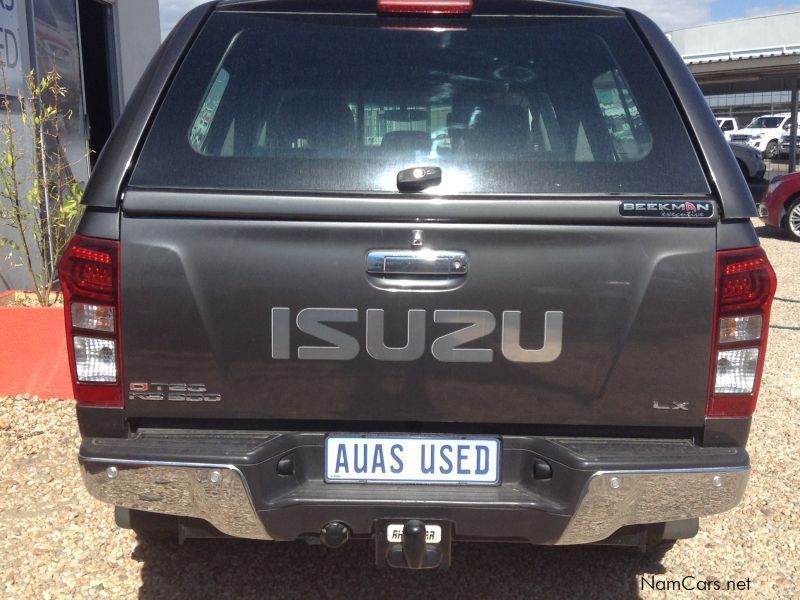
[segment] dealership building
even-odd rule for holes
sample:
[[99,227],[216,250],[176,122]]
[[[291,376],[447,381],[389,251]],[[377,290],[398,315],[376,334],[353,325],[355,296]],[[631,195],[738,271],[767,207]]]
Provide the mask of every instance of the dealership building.
[[[64,123],[62,146],[77,181],[85,182],[97,157],[141,75],[161,42],[158,0],[0,0],[0,60],[4,65],[7,84],[0,94],[16,97],[25,86],[25,77],[32,69],[40,75],[54,69],[58,71],[67,90],[63,105],[73,116]],[[18,257],[6,257],[6,250],[0,260],[0,293],[9,289],[30,288],[27,271],[11,266],[19,262]],[[14,238],[14,232],[0,224],[0,237]]]
[[717,116],[733,116],[744,126],[757,116],[792,111],[794,92],[800,79],[800,10],[782,14],[721,22],[672,32],[668,35],[684,59],[707,97],[710,105]]

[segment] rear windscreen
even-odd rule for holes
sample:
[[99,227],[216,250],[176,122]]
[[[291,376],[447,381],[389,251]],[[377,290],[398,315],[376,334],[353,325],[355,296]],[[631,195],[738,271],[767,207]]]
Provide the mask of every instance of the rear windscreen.
[[396,192],[398,171],[419,166],[441,167],[442,184],[427,191],[438,195],[570,193],[707,194],[708,186],[689,137],[667,89],[644,46],[624,17],[481,17],[450,21],[409,21],[347,15],[274,15],[259,13],[216,13],[211,17],[182,64],[149,133],[130,184],[138,187],[315,192]]

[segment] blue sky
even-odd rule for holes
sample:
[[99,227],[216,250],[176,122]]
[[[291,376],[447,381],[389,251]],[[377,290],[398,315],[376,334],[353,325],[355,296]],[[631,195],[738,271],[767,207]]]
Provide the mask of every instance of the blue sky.
[[[598,0],[594,3],[630,6],[649,15],[666,31],[716,21],[796,10],[800,11],[800,0]],[[166,34],[180,17],[192,7],[204,2],[206,0],[159,0],[161,10],[162,34]]]
[[749,17],[790,11],[795,10],[800,11],[800,0],[621,0],[606,2],[599,0],[588,0],[597,3],[610,3],[634,8],[650,16],[665,30],[679,29],[716,21]]
[[792,10],[800,10],[800,2],[765,0],[760,1],[746,0],[719,0],[712,5],[712,16],[713,20],[725,20],[762,12],[767,13],[775,11],[780,12]]

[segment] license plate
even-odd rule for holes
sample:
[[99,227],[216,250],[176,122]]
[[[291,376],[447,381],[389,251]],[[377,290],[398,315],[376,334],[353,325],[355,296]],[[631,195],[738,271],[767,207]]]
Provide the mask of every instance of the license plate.
[[498,485],[500,478],[500,441],[495,438],[394,437],[364,437],[331,435],[327,437],[325,446],[326,482],[400,483],[472,485]]
[[[403,537],[404,524],[391,524],[387,526],[387,541],[391,543],[402,543]],[[442,528],[438,525],[426,525],[426,543],[431,544],[440,544],[442,540]]]

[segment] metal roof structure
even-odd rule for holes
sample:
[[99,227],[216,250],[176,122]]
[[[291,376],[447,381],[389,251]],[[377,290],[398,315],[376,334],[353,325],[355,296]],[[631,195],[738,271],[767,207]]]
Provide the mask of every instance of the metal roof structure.
[[715,23],[698,27],[671,32],[669,36],[691,70],[705,94],[711,95],[792,90],[800,74],[800,10],[776,15]]

